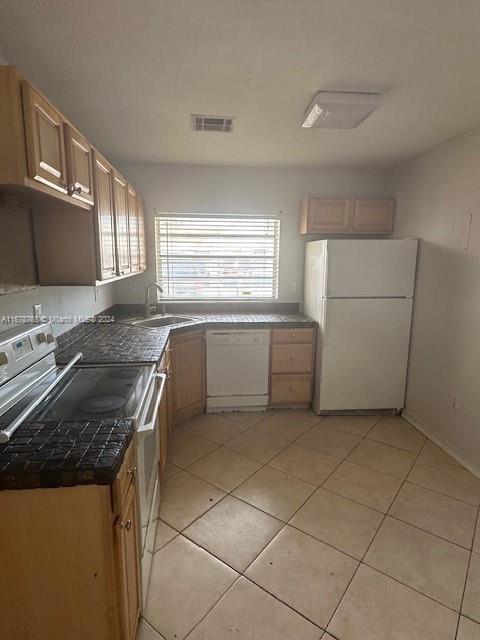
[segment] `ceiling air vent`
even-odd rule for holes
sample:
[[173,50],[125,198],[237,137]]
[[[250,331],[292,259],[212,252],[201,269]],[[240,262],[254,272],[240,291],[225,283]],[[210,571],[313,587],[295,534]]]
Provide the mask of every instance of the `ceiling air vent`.
[[191,115],[193,131],[212,131],[228,133],[233,131],[233,123],[234,117],[218,116],[214,116],[193,114]]

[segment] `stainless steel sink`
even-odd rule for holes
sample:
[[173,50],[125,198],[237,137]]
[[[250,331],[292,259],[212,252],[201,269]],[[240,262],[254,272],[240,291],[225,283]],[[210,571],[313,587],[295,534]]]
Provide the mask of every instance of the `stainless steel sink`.
[[156,328],[175,324],[179,324],[190,323],[195,322],[195,318],[185,316],[169,315],[161,315],[159,316],[153,316],[149,318],[142,319],[131,322],[131,324],[135,326],[139,326],[147,328]]

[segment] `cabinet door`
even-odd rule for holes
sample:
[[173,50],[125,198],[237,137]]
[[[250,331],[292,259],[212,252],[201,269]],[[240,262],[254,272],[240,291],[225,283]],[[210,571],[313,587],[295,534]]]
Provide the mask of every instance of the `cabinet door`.
[[111,166],[101,155],[94,151],[93,156],[93,175],[95,194],[95,207],[94,211],[97,249],[97,279],[103,280],[115,277],[117,273],[117,265],[115,241],[115,226],[113,192],[113,170]]
[[114,204],[116,228],[116,241],[118,272],[119,275],[125,275],[131,273],[129,233],[128,200],[128,192],[127,183],[121,175],[114,171],[113,186]]
[[394,200],[390,199],[374,200],[355,200],[353,225],[355,233],[385,234],[389,234],[393,231],[394,211]]
[[142,271],[146,269],[146,255],[145,232],[145,228],[144,205],[141,196],[137,193],[137,211],[138,217],[139,239],[139,256],[140,270]]
[[69,124],[65,124],[65,139],[67,163],[68,191],[70,195],[89,204],[93,203],[92,149],[90,143],[82,136]]
[[130,253],[131,271],[136,272],[140,271],[140,265],[139,226],[137,202],[137,195],[134,189],[128,184],[127,194],[128,210],[129,232]]
[[345,199],[328,199],[308,197],[302,202],[301,211],[301,233],[347,233],[351,231],[352,207],[352,201]]
[[195,331],[172,336],[171,346],[172,406],[172,414],[173,422],[177,423],[184,419],[203,412],[205,405],[205,380],[204,337],[202,331]]
[[139,550],[137,517],[135,483],[131,483],[121,513],[115,525],[116,531],[116,551],[117,573],[120,584],[122,628],[122,640],[134,640],[136,627],[140,611],[140,587],[139,560],[138,556]]
[[67,193],[66,159],[64,133],[64,121],[61,114],[39,93],[31,87],[28,83],[24,82],[22,86],[28,167],[29,177],[39,182],[47,185],[63,193]]

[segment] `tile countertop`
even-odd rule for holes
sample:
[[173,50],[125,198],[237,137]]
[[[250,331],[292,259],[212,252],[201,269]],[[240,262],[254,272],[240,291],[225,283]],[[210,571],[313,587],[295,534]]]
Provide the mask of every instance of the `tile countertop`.
[[60,346],[56,354],[58,364],[65,364],[80,350],[84,356],[82,362],[91,364],[102,363],[156,363],[160,360],[171,332],[189,330],[197,328],[207,329],[218,328],[269,328],[277,326],[292,327],[304,326],[311,327],[316,325],[315,321],[303,315],[280,313],[241,313],[217,314],[197,312],[189,317],[195,317],[195,322],[181,324],[158,328],[149,328],[133,326],[127,322],[133,318],[121,317],[115,322],[107,324],[94,324],[74,341],[70,341],[66,346]]
[[[117,420],[47,423],[26,422],[17,430],[9,443],[0,446],[0,490],[56,487],[86,484],[110,484],[114,481],[134,432],[133,420]],[[67,339],[61,340],[56,355],[59,364],[68,362],[79,350],[84,354],[83,363],[156,363],[160,360],[171,332],[200,328],[257,328],[315,326],[315,322],[303,315],[280,313],[259,313],[225,314],[195,313],[196,322],[151,329],[129,325],[127,316],[120,316],[117,322],[106,324],[88,324],[75,330]]]
[[133,437],[134,425],[132,419],[110,420],[44,423],[27,422],[22,424],[8,443],[0,445],[0,490],[18,489],[47,488],[91,484],[112,484],[118,472],[126,451]]

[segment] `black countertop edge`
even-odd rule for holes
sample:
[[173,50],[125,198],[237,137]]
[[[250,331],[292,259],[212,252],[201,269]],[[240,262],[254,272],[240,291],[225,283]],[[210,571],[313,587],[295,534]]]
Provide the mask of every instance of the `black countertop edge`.
[[80,485],[111,485],[117,475],[134,434],[134,424],[131,419],[107,420],[52,423],[23,423],[9,442],[0,446],[0,490],[15,490],[68,487]]
[[57,350],[56,357],[58,364],[65,364],[79,351],[83,351],[83,364],[112,364],[121,363],[156,364],[161,360],[168,340],[172,334],[190,331],[196,329],[206,330],[211,329],[247,329],[290,328],[311,328],[317,326],[317,322],[305,316],[297,314],[251,314],[219,314],[220,318],[214,316],[218,314],[198,314],[194,322],[185,323],[155,328],[147,328],[133,325],[132,321],[142,318],[129,316],[116,318],[115,322],[95,325],[94,330],[80,335],[76,340],[68,342],[67,346],[60,346]]

